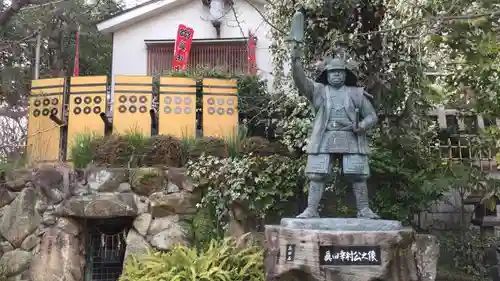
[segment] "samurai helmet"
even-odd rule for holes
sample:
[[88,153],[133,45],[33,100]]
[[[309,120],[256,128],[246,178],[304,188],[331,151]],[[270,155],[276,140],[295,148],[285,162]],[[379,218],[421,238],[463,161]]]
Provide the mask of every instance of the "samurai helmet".
[[316,81],[323,84],[328,84],[327,75],[328,71],[339,70],[343,70],[346,72],[346,76],[345,85],[348,86],[357,86],[357,80],[358,80],[357,76],[354,72],[354,65],[347,63],[342,59],[337,57],[336,58],[328,57],[320,64],[319,69],[320,73]]

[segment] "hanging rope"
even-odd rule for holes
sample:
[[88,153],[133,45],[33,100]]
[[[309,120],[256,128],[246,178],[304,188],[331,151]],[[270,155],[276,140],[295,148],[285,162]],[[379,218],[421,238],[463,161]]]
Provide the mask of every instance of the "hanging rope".
[[120,253],[125,247],[126,230],[125,229],[117,233],[107,233],[102,231],[97,227],[95,228],[100,238],[100,246],[97,252],[97,256],[105,260],[116,260],[120,258]]

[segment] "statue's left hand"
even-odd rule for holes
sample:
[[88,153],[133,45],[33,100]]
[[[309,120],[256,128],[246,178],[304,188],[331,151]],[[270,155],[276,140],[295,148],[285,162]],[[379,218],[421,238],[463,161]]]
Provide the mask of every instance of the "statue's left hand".
[[357,125],[355,125],[357,124],[353,122],[352,127],[353,132],[357,134],[362,134],[364,131],[365,130],[361,127]]

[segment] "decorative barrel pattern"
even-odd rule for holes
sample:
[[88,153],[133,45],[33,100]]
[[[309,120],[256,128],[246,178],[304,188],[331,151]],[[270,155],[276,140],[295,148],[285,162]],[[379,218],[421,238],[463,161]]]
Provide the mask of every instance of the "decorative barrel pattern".
[[43,162],[51,162],[60,160],[60,151],[61,126],[50,119],[50,116],[53,115],[62,121],[63,117],[63,98],[65,87],[65,78],[52,78],[50,79],[41,79],[32,81],[31,92],[29,99],[28,130],[27,147],[28,155],[30,163]]
[[151,117],[149,112],[152,104],[152,76],[115,76],[113,104],[113,133],[118,134],[139,133],[145,136],[151,136]]
[[96,136],[104,136],[105,126],[99,114],[106,112],[107,104],[106,90],[107,86],[107,76],[87,76],[85,77],[70,77],[70,85],[68,119],[67,158],[69,162],[71,159],[71,149],[80,135],[85,134],[90,134]]
[[182,138],[194,138],[196,135],[196,80],[191,78],[171,77],[160,77],[160,83],[159,106],[159,129],[158,134],[163,135],[170,135]]
[[237,135],[238,121],[238,105],[237,80],[218,79],[208,78],[203,80],[203,135],[208,137],[231,138]]

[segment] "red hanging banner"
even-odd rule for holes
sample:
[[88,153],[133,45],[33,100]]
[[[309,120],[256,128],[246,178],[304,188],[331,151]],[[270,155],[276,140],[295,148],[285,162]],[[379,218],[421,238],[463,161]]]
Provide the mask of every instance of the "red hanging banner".
[[249,31],[248,42],[248,74],[251,75],[256,75],[257,71],[256,60],[256,38],[251,31]]
[[192,43],[194,31],[193,29],[182,24],[180,24],[178,28],[176,42],[175,40],[174,55],[172,65],[172,69],[175,71],[181,70],[181,69],[185,71],[187,68],[187,64],[190,50]]

